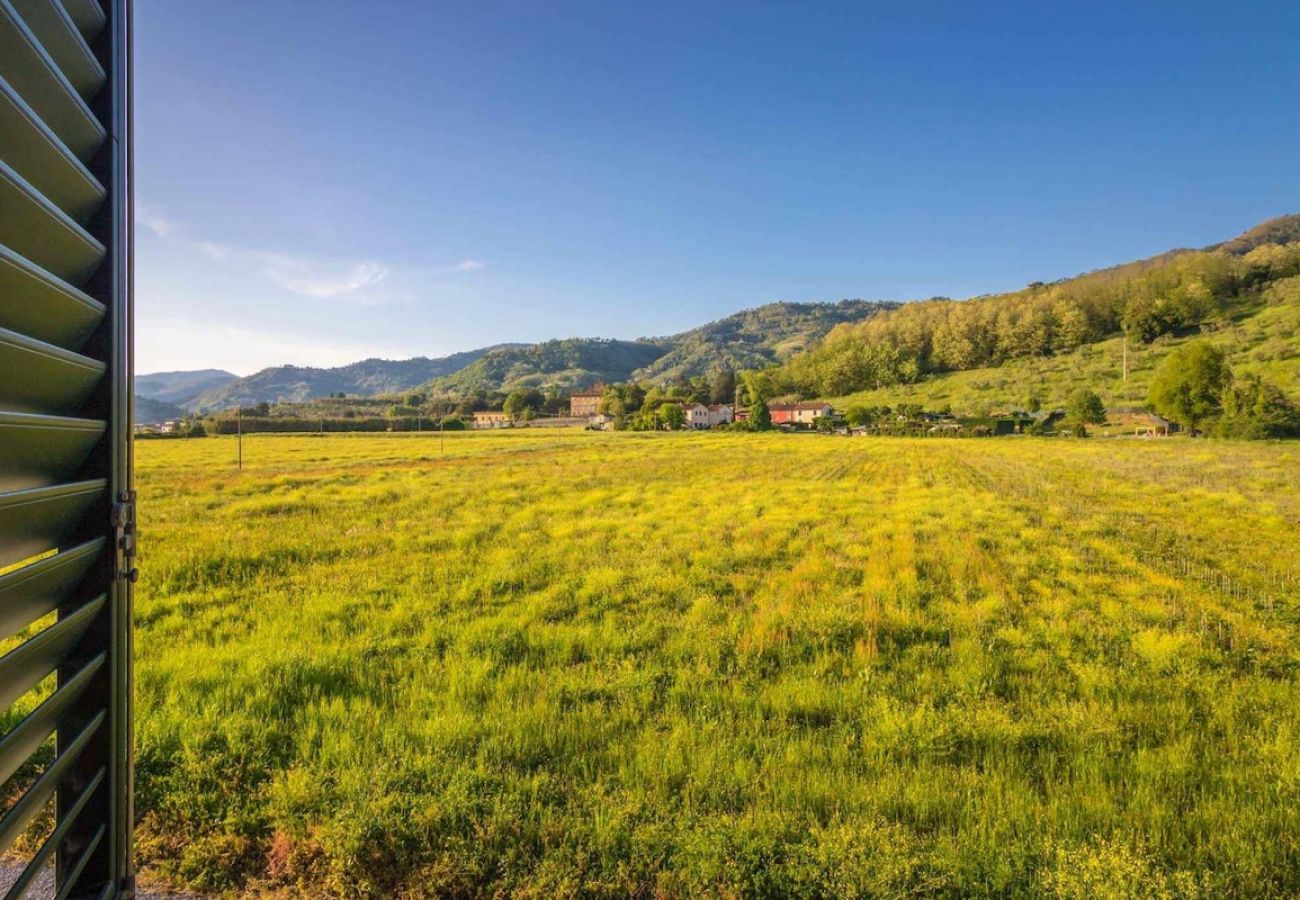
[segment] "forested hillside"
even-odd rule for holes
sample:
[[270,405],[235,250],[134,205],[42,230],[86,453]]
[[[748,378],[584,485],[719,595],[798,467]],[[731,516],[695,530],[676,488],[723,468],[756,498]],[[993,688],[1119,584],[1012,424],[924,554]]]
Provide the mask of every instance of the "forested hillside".
[[657,360],[664,354],[666,348],[654,342],[572,338],[494,350],[456,373],[432,379],[425,387],[434,395],[460,397],[521,388],[555,388],[567,390],[586,387],[598,381],[613,381],[627,378],[630,373]]
[[171,420],[183,418],[186,414],[185,410],[176,405],[137,394],[134,399],[134,424],[151,424]]
[[[887,385],[830,397],[840,409],[858,405],[870,407],[918,404],[928,410],[950,409],[960,414],[979,414],[1011,408],[1061,408],[1072,392],[1084,385],[1097,393],[1108,407],[1144,407],[1152,377],[1162,362],[1174,349],[1202,339],[1224,350],[1236,375],[1259,375],[1300,402],[1300,275],[1269,284],[1254,303],[1243,304],[1222,320],[1185,335],[1168,334],[1145,344],[1130,342],[1126,354],[1123,336],[1116,336],[1062,353],[1008,360],[1000,365],[930,375],[912,382]],[[1126,355],[1128,376],[1124,377]]]
[[185,405],[192,410],[201,412],[264,402],[299,402],[339,393],[364,396],[403,391],[417,386],[436,376],[458,371],[488,353],[511,345],[499,345],[432,359],[421,357],[405,360],[369,359],[338,368],[318,368],[291,366],[269,368],[205,392]]
[[[421,386],[436,396],[467,397],[523,388],[545,388],[565,391],[587,387],[599,381],[645,380],[656,383],[711,374],[720,369],[762,368],[783,361],[815,344],[837,324],[864,319],[897,304],[844,299],[835,303],[773,303],[740,312],[677,335],[631,341],[596,338],[573,338],[530,344],[501,344],[436,359],[419,358],[397,361],[373,359],[331,369],[290,366],[273,367],[238,380],[228,373],[209,389],[192,390],[171,401],[200,412],[261,403],[297,403],[339,394],[361,397],[398,393]],[[168,377],[190,376],[196,381],[212,373],[163,373]],[[152,376],[140,383],[147,389],[155,389]]]
[[137,396],[170,404],[183,405],[205,392],[238,380],[238,376],[221,369],[206,369],[200,370],[160,372],[138,375],[134,379],[134,391]]
[[671,349],[651,364],[631,374],[636,380],[660,382],[706,375],[720,369],[738,370],[760,368],[783,361],[812,346],[838,324],[863,320],[883,310],[894,308],[899,304],[853,299],[830,303],[778,302],[743,311],[686,332],[653,340]]
[[[1155,342],[1227,327],[1273,305],[1286,305],[1290,289],[1281,282],[1300,273],[1300,243],[1270,243],[1269,239],[1287,240],[1300,225],[1300,215],[1267,222],[1237,239],[1207,250],[1175,252],[1049,284],[1037,283],[1019,291],[959,301],[940,299],[910,303],[862,322],[835,327],[818,348],[796,357],[771,373],[780,390],[814,396],[836,397],[922,383],[943,374],[988,369],[1035,371],[1043,365],[1034,363],[1078,352],[1086,356],[1088,348],[1123,334],[1138,357]],[[1028,381],[1014,388],[1022,394],[1034,386]]]

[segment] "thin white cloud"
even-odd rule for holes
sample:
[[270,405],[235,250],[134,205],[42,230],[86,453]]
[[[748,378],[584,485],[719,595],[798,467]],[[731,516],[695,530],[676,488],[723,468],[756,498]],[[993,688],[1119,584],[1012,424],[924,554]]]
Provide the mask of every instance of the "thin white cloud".
[[210,241],[200,241],[195,244],[201,251],[212,259],[217,260],[223,260],[229,257],[233,249],[226,245]]
[[[356,294],[364,304],[383,303],[393,298],[391,289],[382,296],[370,290],[388,279],[392,271],[386,263],[372,259],[330,261],[269,251],[241,248],[211,240],[180,238],[181,243],[191,246],[212,260],[242,266],[257,273],[282,289],[300,296],[318,299],[340,298]],[[146,207],[136,207],[136,225],[147,229],[160,238],[178,239],[183,230],[179,223],[166,219]],[[487,262],[472,258],[465,258],[456,263],[423,271],[424,277],[474,272],[487,268]],[[409,269],[407,281],[421,276],[420,269]]]
[[316,298],[331,298],[361,291],[382,282],[389,274],[389,268],[376,260],[363,260],[346,265],[342,268],[302,258],[270,253],[256,253],[261,263],[261,272],[274,283],[286,290],[304,296]]
[[179,231],[179,226],[174,222],[160,215],[145,207],[137,206],[134,212],[135,223],[149,230],[158,237],[163,238],[174,236]]

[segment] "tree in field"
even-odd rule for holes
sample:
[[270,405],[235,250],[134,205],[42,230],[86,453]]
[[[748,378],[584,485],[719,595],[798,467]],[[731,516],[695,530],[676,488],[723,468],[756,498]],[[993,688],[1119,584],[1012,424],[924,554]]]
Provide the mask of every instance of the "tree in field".
[[855,405],[847,408],[845,412],[845,419],[848,424],[853,427],[860,427],[870,424],[874,419],[871,408],[860,405]]
[[677,430],[683,427],[685,423],[685,413],[681,405],[669,402],[663,404],[659,407],[658,414],[660,420],[664,426],[671,430]]
[[750,406],[750,420],[757,429],[770,429],[772,426],[772,416],[765,398],[759,397]]
[[1223,415],[1218,425],[1218,433],[1224,436],[1254,439],[1269,439],[1300,436],[1300,408],[1275,385],[1263,381],[1256,375],[1247,375],[1239,379],[1223,394]]
[[765,401],[775,395],[776,389],[771,376],[769,372],[756,370],[748,370],[740,374],[743,387],[744,402],[752,404],[760,400]]
[[736,391],[736,379],[734,371],[728,368],[724,368],[715,372],[711,381],[709,395],[709,402],[716,404],[729,404],[734,402]]
[[1194,342],[1178,348],[1163,362],[1153,378],[1148,395],[1148,402],[1156,412],[1193,430],[1198,430],[1200,425],[1220,411],[1224,394],[1231,384],[1232,376],[1223,351],[1205,342]]
[[1067,418],[1072,422],[1082,424],[1104,424],[1106,420],[1106,409],[1100,397],[1091,389],[1084,387],[1080,387],[1071,394],[1067,401],[1066,408]]
[[544,408],[545,398],[538,389],[526,389],[511,392],[505,399],[501,408],[513,421],[522,418],[528,419]]

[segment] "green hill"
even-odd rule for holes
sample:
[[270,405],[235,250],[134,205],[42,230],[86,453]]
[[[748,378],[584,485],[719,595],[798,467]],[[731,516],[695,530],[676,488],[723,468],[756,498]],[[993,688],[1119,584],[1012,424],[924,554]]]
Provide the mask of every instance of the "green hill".
[[403,391],[420,385],[432,378],[458,371],[486,354],[512,345],[498,345],[434,359],[421,357],[399,361],[371,359],[336,368],[319,368],[292,366],[269,368],[204,392],[184,405],[191,410],[203,412],[262,402],[300,402],[340,392],[351,395],[369,396]]
[[765,367],[785,360],[815,344],[837,324],[865,319],[897,305],[859,300],[844,300],[834,303],[806,303],[778,302],[743,311],[679,334],[628,341],[605,339],[572,338],[496,350],[456,373],[433,379],[426,387],[434,393],[455,396],[531,387],[570,390],[602,382],[634,380],[659,383],[708,374],[721,368],[740,369]]
[[651,341],[625,341],[606,339],[571,338],[494,350],[457,372],[433,379],[425,387],[434,394],[458,397],[531,387],[569,390],[586,387],[597,382],[623,380],[636,370],[652,363],[665,354],[665,347]]
[[[1056,403],[1081,383],[1090,385],[1112,404],[1138,404],[1145,399],[1147,381],[1157,361],[1175,345],[1203,336],[1228,348],[1233,366],[1243,372],[1257,371],[1293,394],[1300,388],[1300,358],[1296,354],[1297,316],[1296,277],[1300,275],[1300,243],[1289,240],[1300,231],[1300,215],[1268,221],[1235,239],[1204,250],[1182,250],[1056,282],[1032,284],[1023,290],[960,301],[941,299],[909,303],[861,322],[835,327],[821,344],[770,371],[779,392],[869,403],[920,402],[932,407],[947,405],[959,412],[1027,404],[1032,397],[1045,404]],[[1129,379],[1123,380],[1124,335],[1129,349]]]
[[185,410],[176,405],[137,394],[134,399],[134,424],[152,424],[172,420],[178,420],[184,418],[186,414]]
[[808,349],[837,325],[866,319],[898,304],[849,299],[831,303],[776,302],[740,312],[683,333],[653,340],[671,349],[651,364],[633,373],[635,380],[660,382],[708,374],[720,368],[736,370],[760,368],[780,362]]
[[134,379],[134,389],[137,396],[170,404],[183,405],[205,392],[238,380],[238,376],[221,369],[206,369],[202,370],[161,372],[137,375]]
[[1124,338],[1117,336],[1077,348],[1071,352],[1009,361],[1001,365],[928,376],[913,383],[887,386],[828,398],[841,408],[856,404],[872,406],[918,403],[928,409],[950,408],[957,413],[977,413],[1030,405],[1035,398],[1045,408],[1061,407],[1072,390],[1083,384],[1095,390],[1109,407],[1144,406],[1150,378],[1164,357],[1181,343],[1203,338],[1227,350],[1231,367],[1239,374],[1258,374],[1300,401],[1300,277],[1292,277],[1272,284],[1256,304],[1237,309],[1223,321],[1183,336],[1167,335],[1146,345],[1129,343],[1127,380],[1123,379]]

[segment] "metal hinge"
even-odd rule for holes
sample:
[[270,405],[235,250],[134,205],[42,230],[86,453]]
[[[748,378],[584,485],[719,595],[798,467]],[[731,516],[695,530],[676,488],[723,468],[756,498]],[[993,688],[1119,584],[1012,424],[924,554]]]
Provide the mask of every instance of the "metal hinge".
[[133,583],[138,579],[138,569],[134,566],[136,555],[136,490],[124,490],[119,492],[112,508],[112,523],[114,531],[115,559],[115,578]]

